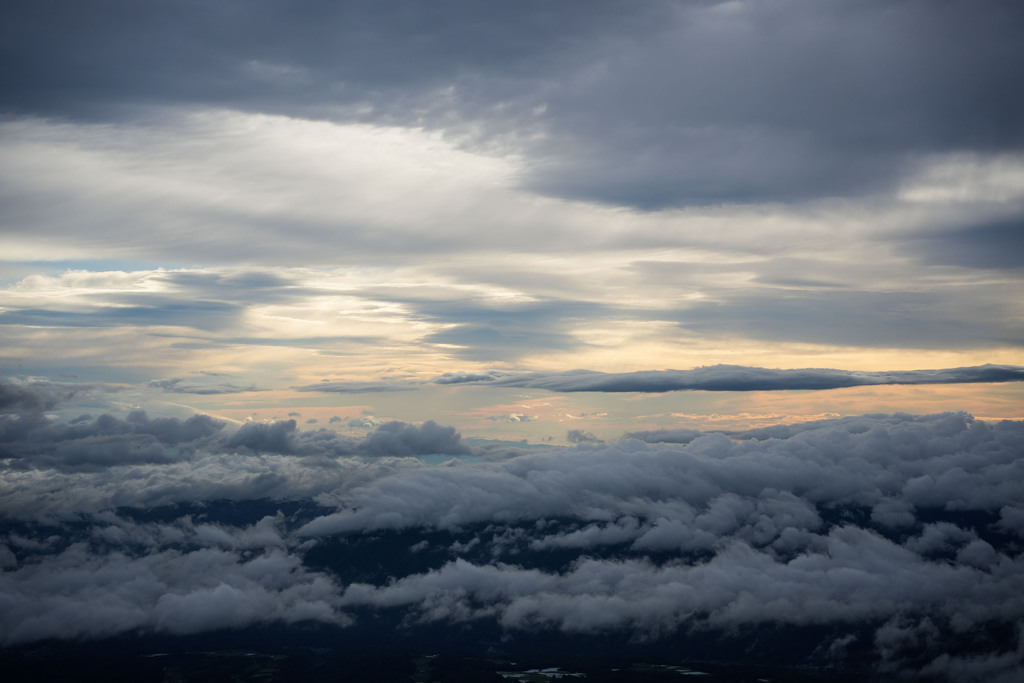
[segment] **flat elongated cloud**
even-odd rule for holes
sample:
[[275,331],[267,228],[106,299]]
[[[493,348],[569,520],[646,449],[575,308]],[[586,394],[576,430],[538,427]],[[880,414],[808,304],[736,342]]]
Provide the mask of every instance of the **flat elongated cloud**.
[[255,391],[259,390],[255,385],[241,385],[229,382],[217,382],[193,380],[179,377],[151,381],[148,386],[161,389],[170,393],[175,393],[205,395],[228,394]]
[[822,390],[856,386],[984,383],[1024,381],[1024,366],[990,365],[934,370],[873,372],[826,369],[772,369],[727,365],[708,366],[689,370],[644,371],[624,373],[607,373],[585,370],[549,373],[514,373],[497,370],[464,373],[450,372],[433,379],[437,384],[488,384],[494,386],[530,388],[561,392],[616,392],[729,391]]
[[416,388],[415,384],[390,381],[334,381],[295,387],[295,390],[305,392],[318,392],[347,394],[352,393],[370,393],[414,390]]

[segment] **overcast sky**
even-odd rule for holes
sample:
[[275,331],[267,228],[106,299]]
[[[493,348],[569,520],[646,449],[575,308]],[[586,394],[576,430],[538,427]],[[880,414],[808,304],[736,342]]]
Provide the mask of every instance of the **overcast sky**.
[[983,417],[1021,417],[1020,383],[885,387],[886,382],[807,385],[734,382],[730,394],[660,393],[650,382],[634,396],[574,392],[558,382],[438,383],[450,373],[634,373],[722,365],[772,369],[822,368],[838,374],[1024,365],[1024,93],[1024,9],[1011,2],[881,2],[864,1],[658,2],[120,2],[6,2],[0,18],[0,283],[0,360],[5,376],[100,382],[132,387],[134,404],[263,419],[294,412],[341,429],[357,417],[440,420],[479,435],[559,440],[582,419],[603,435],[731,418],[734,426],[876,411],[966,410]]

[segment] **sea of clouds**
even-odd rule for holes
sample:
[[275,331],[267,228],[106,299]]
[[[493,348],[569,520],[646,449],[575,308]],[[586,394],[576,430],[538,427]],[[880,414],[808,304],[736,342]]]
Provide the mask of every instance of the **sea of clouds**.
[[[623,632],[640,642],[690,633],[739,633],[792,627],[819,634],[815,663],[843,667],[856,657],[878,673],[950,680],[1014,681],[1024,675],[1024,421],[983,422],[963,413],[872,415],[730,433],[641,432],[616,442],[561,447],[469,446],[452,427],[388,422],[359,439],[326,429],[299,430],[294,420],[236,425],[199,415],[186,419],[150,417],[141,411],[59,418],[53,409],[91,390],[87,385],[0,383],[0,643],[9,647],[47,640],[98,639],[141,633],[181,635],[270,624],[357,629],[383,614],[401,613],[401,628],[487,623],[510,635],[539,631],[584,636]],[[355,554],[392,558],[372,571],[352,570]]]

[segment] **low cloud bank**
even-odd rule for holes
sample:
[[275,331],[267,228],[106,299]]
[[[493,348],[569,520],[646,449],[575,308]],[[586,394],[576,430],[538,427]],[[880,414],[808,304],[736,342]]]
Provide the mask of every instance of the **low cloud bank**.
[[578,440],[576,447],[503,451],[497,459],[428,466],[413,456],[426,453],[477,455],[450,426],[386,423],[359,439],[323,430],[299,431],[293,421],[231,426],[202,415],[186,420],[147,417],[144,413],[58,421],[38,412],[39,401],[15,390],[0,421],[4,495],[0,503],[0,642],[8,646],[48,639],[105,638],[128,632],[186,634],[275,623],[354,629],[388,619],[407,632],[486,622],[510,637],[546,631],[578,637],[615,633],[651,643],[689,633],[758,634],[786,628],[804,629],[816,639],[804,665],[871,668],[878,675],[1012,682],[1024,673],[1019,627],[1024,616],[1024,422],[981,422],[966,414],[862,416],[734,434],[679,433],[675,442]]

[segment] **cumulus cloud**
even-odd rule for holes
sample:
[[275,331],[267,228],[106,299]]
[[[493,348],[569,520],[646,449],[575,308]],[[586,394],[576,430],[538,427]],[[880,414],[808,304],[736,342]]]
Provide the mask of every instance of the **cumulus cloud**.
[[494,416],[487,418],[496,421],[504,421],[508,423],[520,423],[533,421],[536,417],[521,413],[510,413],[506,416]]
[[351,420],[347,423],[349,427],[358,428],[371,429],[376,428],[384,424],[384,421],[371,415],[364,415]]

